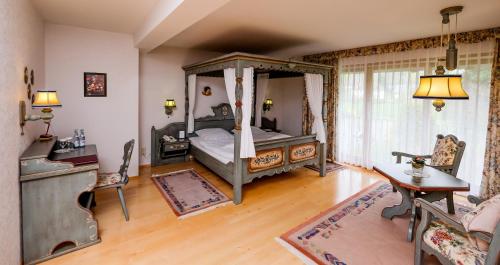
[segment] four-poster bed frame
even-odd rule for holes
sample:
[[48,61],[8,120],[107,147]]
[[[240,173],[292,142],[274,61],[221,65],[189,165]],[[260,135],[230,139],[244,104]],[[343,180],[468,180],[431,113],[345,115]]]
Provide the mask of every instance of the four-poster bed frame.
[[[326,99],[328,85],[330,81],[331,66],[297,61],[282,60],[264,56],[242,53],[233,53],[216,58],[183,67],[186,78],[185,124],[187,128],[189,111],[188,76],[194,74],[198,76],[224,77],[223,69],[234,68],[236,73],[236,85],[235,89],[236,97],[235,112],[233,116],[230,104],[225,103],[212,107],[215,115],[194,120],[194,131],[209,128],[223,128],[230,131],[234,128],[234,158],[232,163],[224,164],[198,148],[191,146],[191,153],[196,159],[233,185],[233,200],[236,205],[242,202],[242,185],[250,182],[257,178],[268,175],[273,175],[307,165],[316,164],[320,166],[320,176],[325,176],[326,152],[326,145],[316,140],[316,135],[306,135],[266,141],[255,142],[256,158],[240,158],[242,114],[243,76],[243,69],[253,67],[255,72],[254,81],[257,73],[269,73],[271,78],[302,76],[307,73],[312,74],[321,74],[323,78],[323,89],[322,112],[323,123],[326,131]],[[259,105],[255,109],[260,110]]]

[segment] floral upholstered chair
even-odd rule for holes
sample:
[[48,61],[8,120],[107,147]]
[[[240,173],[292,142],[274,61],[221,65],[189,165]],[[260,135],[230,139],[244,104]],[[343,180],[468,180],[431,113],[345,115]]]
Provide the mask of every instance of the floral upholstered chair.
[[[432,155],[415,155],[402,152],[392,152],[392,156],[396,156],[396,163],[401,163],[402,157],[412,158],[418,157],[422,157],[426,159],[430,159],[430,163],[427,165],[456,177],[466,145],[465,141],[459,141],[457,137],[453,135],[442,136],[440,133],[437,137],[435,146]],[[453,196],[453,192],[449,192],[447,195],[447,202],[450,212],[454,212]]]
[[[98,175],[97,180],[96,186],[94,187],[94,191],[96,190],[112,188],[116,188],[117,190],[122,208],[126,221],[128,221],[129,217],[123,193],[123,188],[128,182],[128,175],[127,173],[132,154],[135,141],[133,138],[124,145],[124,149],[123,162],[118,172],[106,173],[102,173]],[[94,199],[94,192],[92,192],[88,200],[87,204],[87,208],[90,208]]]
[[428,202],[422,199],[416,199],[415,203],[421,208],[422,218],[416,234],[416,241],[414,265],[422,265],[424,253],[435,256],[442,264],[451,265],[492,265],[499,264],[500,240],[500,195],[484,202],[474,197],[469,201],[481,204],[458,220],[453,216],[446,213],[434,204]]

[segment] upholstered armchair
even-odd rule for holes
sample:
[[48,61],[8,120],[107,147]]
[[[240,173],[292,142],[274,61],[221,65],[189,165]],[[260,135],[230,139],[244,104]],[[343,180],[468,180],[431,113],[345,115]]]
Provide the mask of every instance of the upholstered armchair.
[[[453,135],[442,136],[444,135],[438,134],[435,146],[432,155],[416,155],[395,151],[391,154],[396,157],[396,163],[401,163],[403,156],[411,159],[417,157],[422,157],[426,159],[430,159],[430,163],[426,163],[426,165],[437,169],[456,177],[461,161],[466,144],[464,141],[459,141],[457,137]],[[449,192],[447,195],[447,203],[451,213],[454,213],[453,198],[453,192]]]
[[126,221],[130,220],[129,219],[128,211],[126,205],[124,196],[123,191],[124,186],[128,183],[128,175],[127,173],[132,154],[135,141],[136,140],[132,139],[125,144],[124,147],[123,162],[118,172],[106,173],[102,173],[98,175],[96,186],[95,185],[94,190],[90,195],[87,204],[87,208],[90,208],[94,199],[94,191],[96,190],[112,188],[116,188],[117,190],[121,205]]
[[[440,209],[437,205],[419,198],[415,200],[416,205],[421,208],[421,213],[422,217],[416,233],[416,240],[414,264],[419,265],[423,264],[423,257],[425,253],[436,257],[442,264],[449,265],[453,264],[468,265],[492,265],[499,264],[500,240],[500,222],[497,221],[493,233],[468,231],[462,222]],[[474,197],[473,200],[469,199],[472,202],[479,203],[482,201]],[[485,245],[479,247],[479,240]],[[471,216],[476,216],[474,212]],[[492,220],[488,216],[488,220]]]

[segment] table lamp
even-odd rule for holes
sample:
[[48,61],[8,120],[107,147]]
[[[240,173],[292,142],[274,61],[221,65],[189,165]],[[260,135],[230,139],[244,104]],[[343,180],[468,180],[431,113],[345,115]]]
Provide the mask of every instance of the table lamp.
[[42,120],[47,126],[46,134],[40,135],[39,141],[47,141],[52,140],[53,136],[49,134],[50,124],[54,116],[52,113],[52,107],[61,107],[62,105],[58,99],[56,91],[42,90],[37,92],[35,96],[35,100],[32,105],[32,108],[41,108],[41,115],[28,115],[24,114],[24,121],[31,121]]

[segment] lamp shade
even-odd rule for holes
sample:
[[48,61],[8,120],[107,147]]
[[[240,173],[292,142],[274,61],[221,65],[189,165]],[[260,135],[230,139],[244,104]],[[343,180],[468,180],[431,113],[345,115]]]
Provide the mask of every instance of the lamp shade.
[[461,81],[462,79],[461,75],[431,75],[429,76],[421,76],[419,86],[413,96],[413,98],[441,99],[469,99],[469,97],[465,90],[463,89]]
[[267,105],[272,106],[273,104],[273,103],[272,99],[269,99],[269,98],[265,100],[264,104]]
[[57,92],[55,91],[45,91],[41,90],[43,91],[37,91],[36,95],[35,96],[35,100],[32,105],[33,108],[43,108],[60,107],[62,106],[57,96]]
[[176,107],[176,103],[174,99],[167,99],[165,102],[165,107]]

